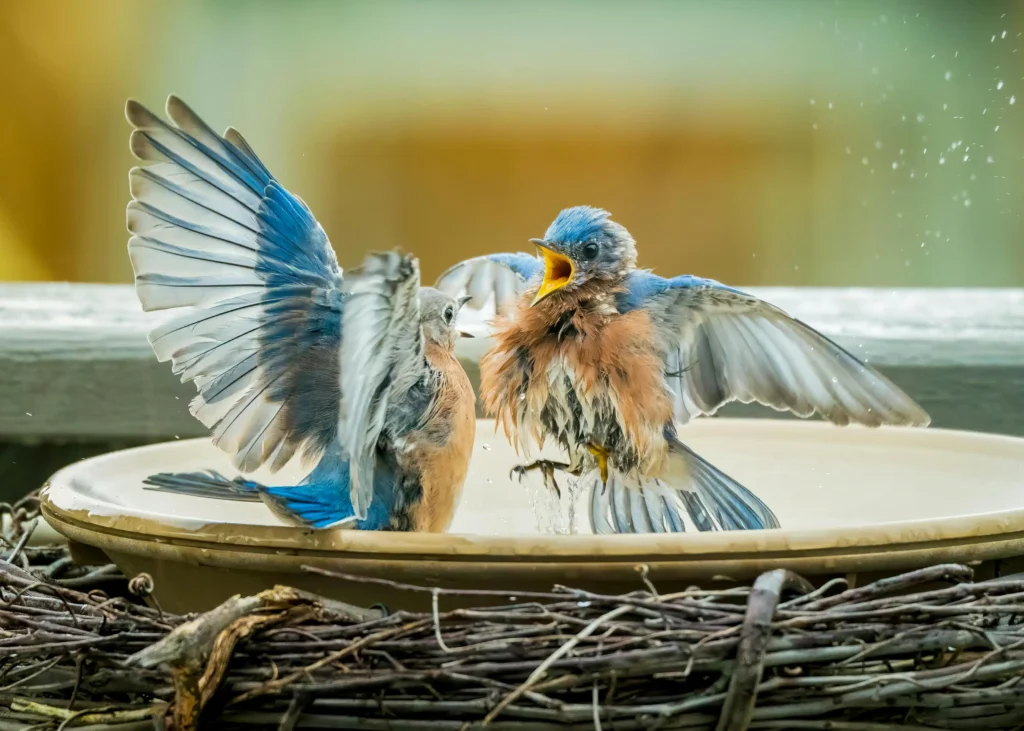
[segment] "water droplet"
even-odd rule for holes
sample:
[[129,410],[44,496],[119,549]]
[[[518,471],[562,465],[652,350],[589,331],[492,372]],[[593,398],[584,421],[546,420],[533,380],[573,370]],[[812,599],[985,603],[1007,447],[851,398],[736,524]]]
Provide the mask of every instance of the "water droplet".
[[809,100],[810,105],[815,105],[815,98],[814,100],[813,98]]
[[921,123],[925,121],[925,116],[923,113],[919,113],[916,117],[916,122]]
[[837,378],[833,376],[831,380],[832,380],[833,383],[838,383],[838,379]]
[[923,150],[922,154],[927,154],[927,148],[923,148]]
[[30,412],[25,412],[25,415],[31,417],[34,415]]
[[866,157],[862,157],[861,161],[864,166],[868,165],[869,161],[867,157],[865,156]]
[[491,450],[491,446],[488,444],[484,443],[483,445],[482,443],[482,449],[485,451],[489,451]]
[[830,102],[828,104],[828,109],[833,109],[833,104],[834,103]]
[[945,74],[945,80],[951,80],[952,76],[952,72],[950,71],[946,71]]
[[922,241],[920,245],[921,248],[924,248],[926,246],[926,242],[924,242]]
[[849,156],[852,152],[851,148],[847,146],[846,148],[845,146],[845,153]]
[[943,103],[943,107],[942,105],[943,110],[947,110],[948,108],[948,103]]
[[997,133],[1000,128],[1000,125],[996,125],[994,129],[995,133],[996,131]]
[[991,37],[990,42],[994,42],[995,38],[996,40],[996,36],[994,33]]
[[799,265],[794,265],[794,271],[799,271],[800,268]]
[[939,159],[939,163],[940,165],[944,165],[946,161],[946,158],[944,157],[940,157]]
[[510,596],[509,599],[509,601],[514,602],[518,601],[516,596]]
[[895,170],[898,168],[898,162],[894,161],[892,163],[892,169]]
[[579,601],[578,603],[578,607],[582,608],[586,608],[590,607],[592,603],[589,601]]
[[1002,89],[1004,85],[1004,81],[1000,80],[997,84],[997,90],[1001,90]]
[[1013,95],[1010,96],[1009,103],[1010,105],[1014,105],[1015,103],[1015,96]]
[[882,141],[880,140],[876,140],[875,143],[875,148],[877,149],[881,149],[883,145]]
[[971,200],[969,199],[965,199],[963,203],[965,207],[970,207],[971,205]]
[[812,128],[813,130],[817,130],[818,128],[818,123],[814,122],[816,123],[812,123]]
[[180,436],[178,435],[174,435],[174,439],[179,440],[180,440]]
[[1001,39],[1005,39],[1007,34],[1007,30],[1003,30],[1000,36]]
[[969,155],[964,155],[963,157],[963,161],[966,162],[969,160]]
[[987,157],[986,162],[990,164],[994,163],[994,159],[991,155]]

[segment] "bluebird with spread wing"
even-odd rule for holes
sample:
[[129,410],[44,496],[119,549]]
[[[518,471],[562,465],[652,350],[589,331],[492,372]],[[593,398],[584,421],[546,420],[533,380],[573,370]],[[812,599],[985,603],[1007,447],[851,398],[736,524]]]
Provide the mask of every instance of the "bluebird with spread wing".
[[668,279],[638,268],[633,237],[604,210],[582,206],[562,210],[541,239],[532,239],[540,254],[498,254],[466,260],[444,273],[435,286],[451,295],[470,294],[472,308],[494,307],[494,344],[481,361],[481,400],[524,453],[552,438],[568,455],[568,463],[538,461],[517,470],[540,469],[552,487],[556,468],[584,478],[591,486],[589,504],[590,525],[596,533],[683,532],[688,523],[701,531],[776,528],[780,525],[771,508],[746,488],[681,443],[675,427],[699,415],[711,415],[729,401],[756,402],[805,417],[817,413],[836,424],[926,426],[930,417],[898,387],[823,335],[764,301],[714,281],[686,274]]
[[238,132],[230,128],[219,136],[176,96],[167,101],[168,125],[137,102],[129,101],[125,113],[132,126],[131,151],[151,165],[131,169],[127,225],[137,293],[145,310],[185,310],[150,332],[150,342],[160,361],[171,361],[173,372],[198,388],[189,411],[212,431],[213,441],[243,474],[264,466],[274,473],[297,455],[315,467],[296,485],[266,486],[242,477],[230,480],[214,472],[154,475],[147,483],[159,489],[218,498],[265,502],[282,521],[313,528],[344,527],[373,530],[444,532],[449,526],[466,476],[475,433],[475,399],[470,382],[453,353],[457,338],[456,317],[469,297],[457,298],[421,286],[417,260],[394,252],[369,255],[360,269],[343,275],[326,234],[304,202],[279,184]]

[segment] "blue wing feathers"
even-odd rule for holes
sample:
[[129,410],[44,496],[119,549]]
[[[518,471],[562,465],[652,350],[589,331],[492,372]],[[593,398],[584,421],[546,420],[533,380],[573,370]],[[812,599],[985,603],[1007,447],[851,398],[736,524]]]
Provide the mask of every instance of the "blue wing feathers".
[[672,289],[695,289],[703,287],[722,290],[741,295],[746,294],[739,290],[722,284],[714,280],[691,275],[679,275],[670,279],[659,276],[645,270],[635,270],[626,277],[624,291],[617,294],[617,303],[618,311],[623,314],[641,307],[654,297]]
[[129,102],[125,112],[133,126],[132,149],[138,157],[158,163],[131,173],[133,200],[129,205],[129,229],[136,234],[129,246],[144,310],[198,305],[202,310],[177,318],[154,331],[149,338],[161,360],[169,359],[183,381],[194,381],[199,393],[190,410],[212,430],[215,443],[234,454],[236,467],[246,472],[272,459],[276,470],[301,447],[311,459],[328,449],[337,432],[339,351],[341,342],[342,274],[327,236],[305,203],[282,187],[244,139],[233,129],[221,137],[178,98],[170,97],[166,108],[175,128],[136,103]]

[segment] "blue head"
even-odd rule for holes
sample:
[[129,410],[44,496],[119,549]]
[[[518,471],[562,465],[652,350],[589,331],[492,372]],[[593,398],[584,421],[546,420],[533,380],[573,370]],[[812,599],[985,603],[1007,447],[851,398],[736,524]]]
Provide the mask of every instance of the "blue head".
[[537,303],[556,292],[571,292],[582,284],[594,280],[619,281],[636,267],[636,243],[625,228],[611,220],[608,211],[588,206],[577,206],[562,210],[547,230],[543,239],[530,239],[538,248],[545,261],[544,279],[532,304]]

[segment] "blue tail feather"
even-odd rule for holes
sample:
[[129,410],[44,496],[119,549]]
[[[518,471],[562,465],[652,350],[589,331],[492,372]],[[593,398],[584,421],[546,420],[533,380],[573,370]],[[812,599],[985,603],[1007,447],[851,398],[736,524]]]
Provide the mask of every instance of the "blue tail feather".
[[288,522],[298,522],[305,526],[318,529],[333,527],[345,523],[356,524],[354,512],[347,495],[342,496],[330,485],[315,483],[306,485],[266,487],[260,493],[264,503],[279,517]]
[[349,527],[361,530],[384,530],[391,524],[394,499],[394,475],[388,464],[381,463],[375,471],[375,493],[366,519],[357,521],[350,498],[349,478],[349,464],[341,459],[337,448],[326,453],[311,473],[297,485],[268,486],[240,477],[230,480],[214,470],[190,473],[161,473],[145,478],[144,483],[148,488],[197,497],[248,502],[264,502],[278,518],[285,522],[317,529],[333,527]]
[[148,477],[142,482],[150,489],[172,492],[200,497],[248,502],[260,502],[259,489],[263,486],[240,477],[230,480],[214,470],[204,472],[186,473],[159,473]]
[[709,524],[708,512],[722,530],[751,530],[780,528],[780,523],[772,510],[752,492],[734,479],[712,465],[680,442],[672,439],[671,450],[685,461],[691,493],[686,502],[691,517],[698,526],[702,523]]

